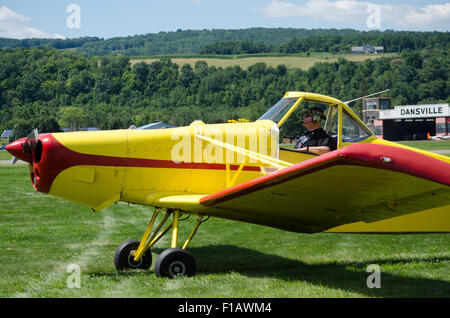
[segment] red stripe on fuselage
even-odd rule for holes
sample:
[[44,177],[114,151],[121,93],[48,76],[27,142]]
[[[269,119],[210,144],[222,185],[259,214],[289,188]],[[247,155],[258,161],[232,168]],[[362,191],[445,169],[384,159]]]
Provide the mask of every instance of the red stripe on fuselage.
[[[175,169],[195,169],[218,170],[226,170],[226,164],[208,163],[189,163],[183,162],[177,163],[170,160],[144,159],[140,158],[130,158],[106,156],[87,154],[76,152],[69,149],[58,141],[50,134],[43,134],[38,137],[43,145],[43,151],[41,159],[39,163],[33,163],[33,168],[38,169],[39,179],[35,186],[38,191],[48,193],[53,182],[59,173],[71,167],[80,165],[99,166],[122,167],[162,168]],[[244,166],[243,171],[260,171],[260,168],[256,166]],[[240,165],[230,165],[230,170],[238,170]]]

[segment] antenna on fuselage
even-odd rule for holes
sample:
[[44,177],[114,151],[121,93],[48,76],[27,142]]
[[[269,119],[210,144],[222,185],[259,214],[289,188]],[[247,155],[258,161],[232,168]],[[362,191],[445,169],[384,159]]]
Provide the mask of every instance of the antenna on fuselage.
[[344,102],[344,104],[348,105],[349,103],[365,98],[376,95],[381,94],[385,92],[390,91],[390,89],[388,89],[375,93],[371,94],[361,97],[348,101]]

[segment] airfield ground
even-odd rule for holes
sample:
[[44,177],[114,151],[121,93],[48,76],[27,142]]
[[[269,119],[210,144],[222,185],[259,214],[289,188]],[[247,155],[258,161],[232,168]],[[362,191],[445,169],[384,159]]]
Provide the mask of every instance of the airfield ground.
[[[99,213],[91,212],[88,208],[34,191],[29,180],[28,167],[22,165],[10,166],[0,166],[0,270],[0,297],[239,297],[406,297],[450,297],[450,234],[367,235],[363,234],[298,234],[260,226],[213,218],[201,226],[189,249],[196,259],[198,270],[195,278],[179,278],[172,280],[156,278],[152,271],[133,271],[117,273],[113,264],[114,251],[123,241],[141,238],[152,212],[151,208],[121,203],[114,205]],[[366,282],[370,274],[366,271],[371,264],[379,265],[381,288],[368,288]],[[71,263],[80,267],[80,288],[70,288],[71,269]],[[180,241],[188,235],[195,221],[192,217],[180,224]],[[168,235],[152,250],[155,264],[157,255],[170,245]]]

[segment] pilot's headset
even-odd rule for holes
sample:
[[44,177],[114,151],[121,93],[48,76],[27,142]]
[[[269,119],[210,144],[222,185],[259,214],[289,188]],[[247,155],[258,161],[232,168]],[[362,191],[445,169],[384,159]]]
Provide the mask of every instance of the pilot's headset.
[[313,123],[316,123],[320,121],[321,119],[321,117],[318,111],[315,111],[312,118]]
[[316,107],[314,107],[309,110],[313,113],[313,115],[312,119],[313,123],[315,123],[319,122],[323,119],[326,119],[326,117],[322,110]]

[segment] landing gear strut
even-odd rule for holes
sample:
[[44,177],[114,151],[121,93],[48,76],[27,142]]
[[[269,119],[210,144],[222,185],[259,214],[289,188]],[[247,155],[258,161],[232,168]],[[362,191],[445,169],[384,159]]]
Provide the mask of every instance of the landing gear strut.
[[[154,231],[152,235],[150,235],[154,224],[158,215],[162,210],[158,208],[154,213],[142,238],[141,241],[126,241],[117,248],[114,259],[114,263],[117,270],[132,269],[149,269],[152,263],[152,258],[150,248],[165,234],[172,228],[172,235],[171,248],[164,250],[157,258],[154,269],[156,276],[172,278],[179,276],[194,276],[196,272],[196,264],[194,258],[186,249],[196,232],[201,223],[203,223],[203,216],[199,216],[197,222],[182,248],[177,248],[178,223],[180,215],[179,211],[168,210]],[[162,226],[163,227],[170,215],[174,216],[172,222],[161,231]]]

